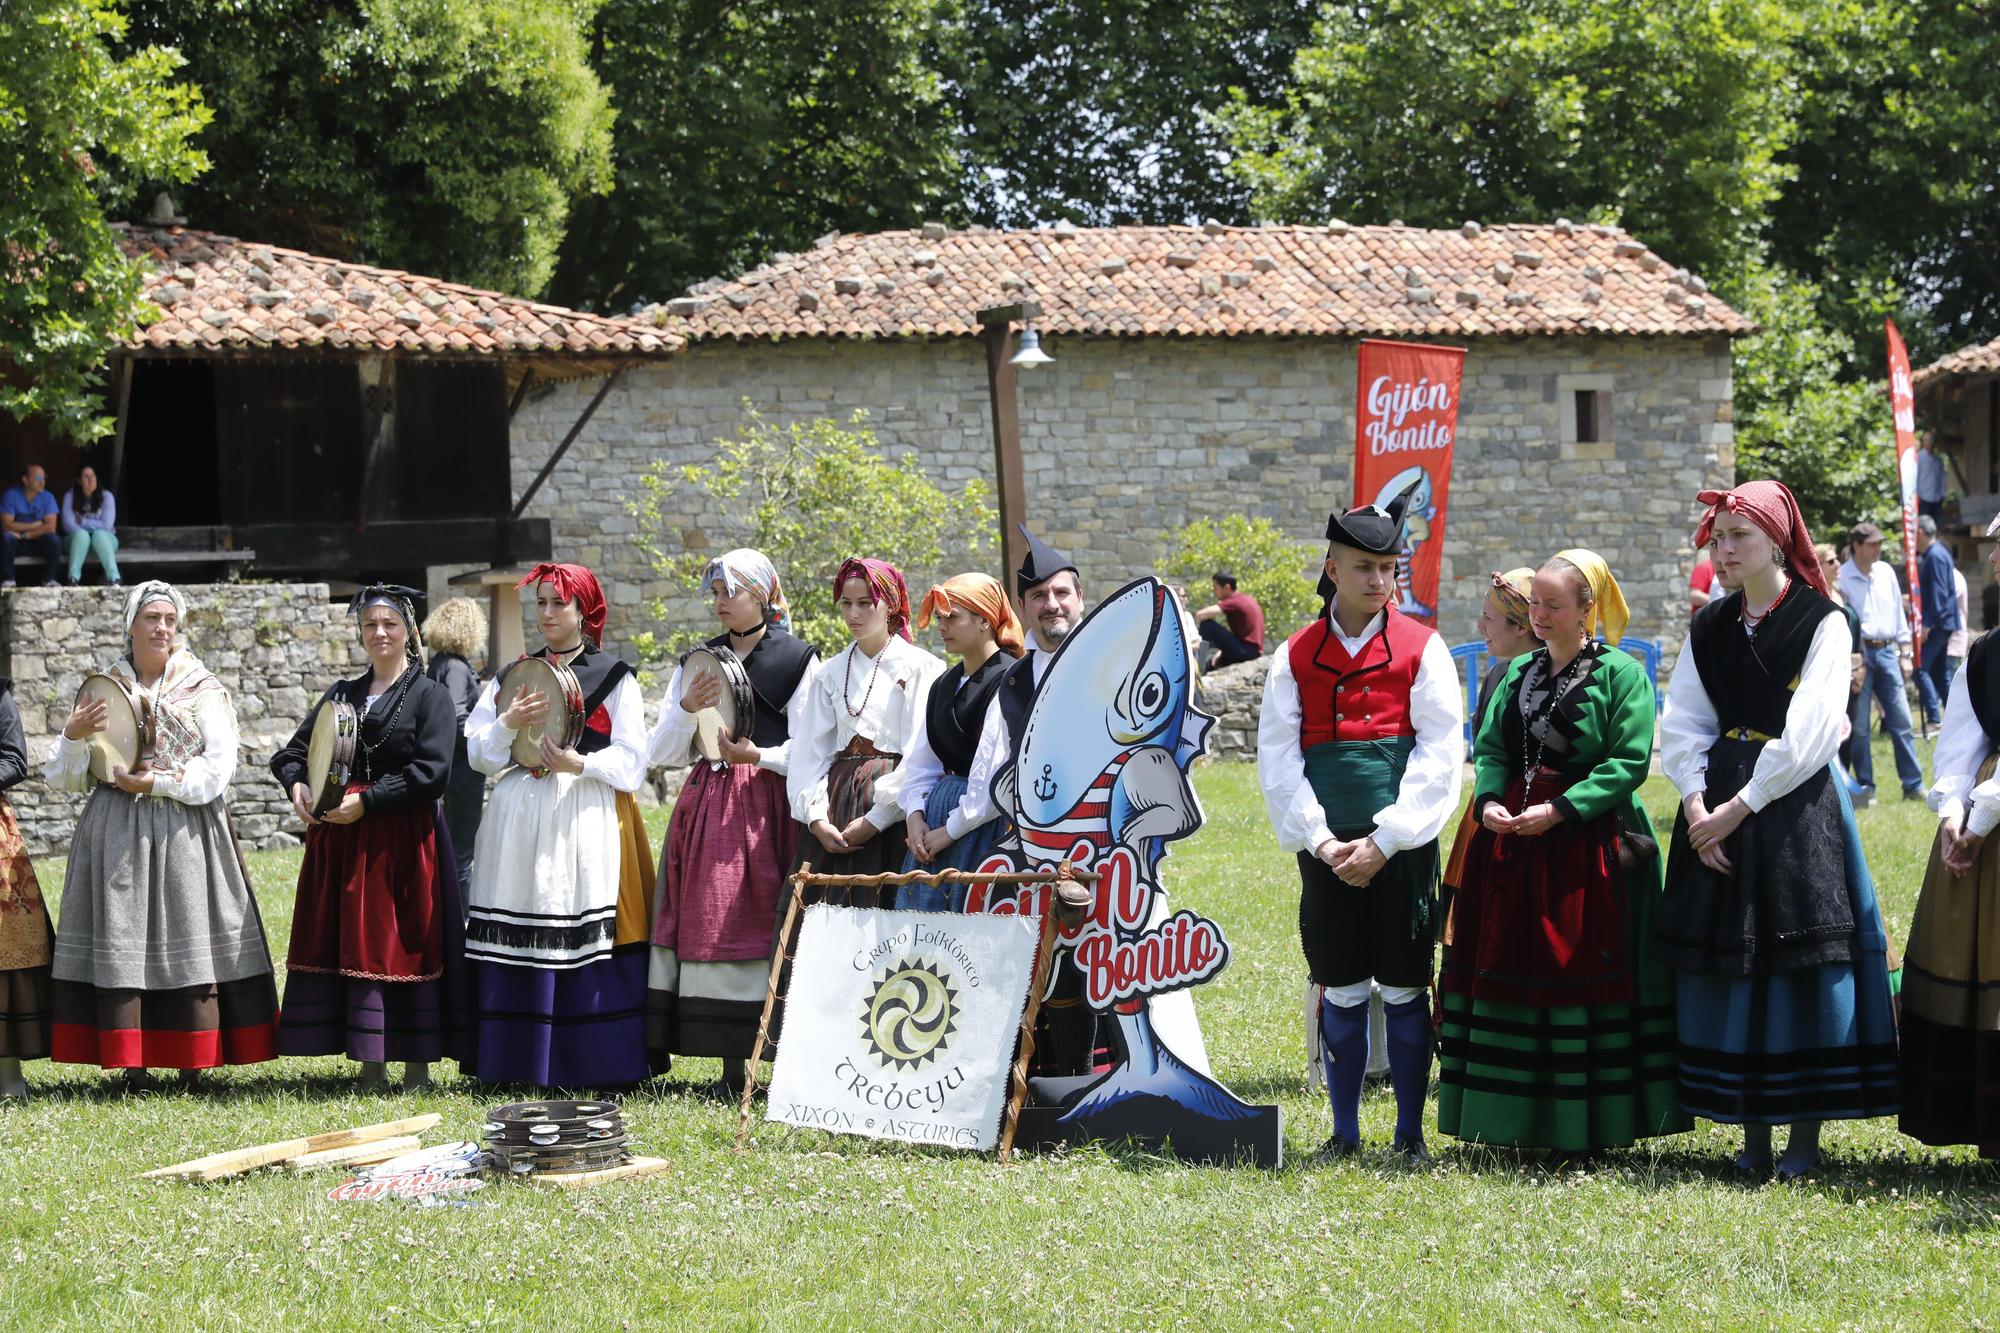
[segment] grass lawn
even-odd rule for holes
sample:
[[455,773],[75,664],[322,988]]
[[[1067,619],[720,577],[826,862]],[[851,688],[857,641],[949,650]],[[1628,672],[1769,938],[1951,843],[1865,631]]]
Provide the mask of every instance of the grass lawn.
[[[1882,1121],[1828,1127],[1829,1169],[1807,1186],[1745,1190],[1723,1178],[1735,1136],[1713,1125],[1565,1174],[1433,1138],[1437,1168],[1408,1174],[1379,1155],[1328,1167],[1301,1164],[1329,1129],[1325,1104],[1306,1094],[1295,868],[1270,839],[1250,767],[1224,764],[1197,774],[1209,823],[1165,863],[1175,898],[1219,919],[1234,943],[1234,963],[1197,999],[1217,1074],[1248,1099],[1283,1103],[1292,1165],[1279,1172],[1184,1167],[1148,1155],[1091,1149],[995,1166],[993,1160],[766,1127],[748,1157],[731,1153],[735,1113],[691,1094],[718,1072],[713,1061],[687,1061],[656,1088],[624,1099],[638,1145],[673,1160],[670,1174],[571,1196],[493,1184],[463,1210],[328,1202],[335,1176],[261,1176],[205,1187],[135,1181],[138,1170],[207,1151],[424,1110],[441,1111],[446,1134],[475,1137],[487,1099],[447,1074],[426,1096],[356,1096],[342,1060],[294,1060],[218,1075],[203,1094],[107,1095],[96,1071],[28,1066],[36,1097],[0,1110],[0,1327],[494,1327],[978,1325],[1550,1328],[1618,1322],[1699,1326],[2000,1328],[2000,1180],[1963,1150],[1925,1150]],[[1888,801],[1859,816],[1894,940],[1904,939],[1933,824],[1920,805],[1898,802],[1891,775]],[[274,852],[249,858],[276,953],[282,957],[298,855]],[[1364,1133],[1385,1146],[1393,1113],[1386,1090],[1366,1104]],[[1673,796],[1657,777],[1646,793],[1663,835]],[[54,904],[61,863],[44,863],[41,881]]]

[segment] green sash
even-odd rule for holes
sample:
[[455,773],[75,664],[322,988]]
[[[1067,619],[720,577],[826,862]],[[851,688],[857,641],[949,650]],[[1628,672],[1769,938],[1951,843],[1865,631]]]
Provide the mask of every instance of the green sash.
[[1303,752],[1306,775],[1334,833],[1346,840],[1371,832],[1377,812],[1396,801],[1404,771],[1416,740],[1411,734],[1367,740],[1326,742],[1308,747]]

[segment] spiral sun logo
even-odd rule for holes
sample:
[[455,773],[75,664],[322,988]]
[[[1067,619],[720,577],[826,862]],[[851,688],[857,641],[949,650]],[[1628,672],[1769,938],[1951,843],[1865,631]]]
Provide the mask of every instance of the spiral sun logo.
[[938,1057],[947,1047],[961,1009],[950,977],[936,966],[908,959],[886,967],[867,996],[861,1016],[862,1034],[869,1040],[870,1053],[882,1067],[903,1071],[914,1069]]

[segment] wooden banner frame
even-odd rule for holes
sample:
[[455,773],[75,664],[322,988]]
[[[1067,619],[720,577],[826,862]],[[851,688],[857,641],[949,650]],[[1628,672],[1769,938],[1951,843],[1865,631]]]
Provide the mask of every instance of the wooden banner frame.
[[[994,873],[961,870],[888,872],[869,875],[820,874],[807,862],[789,877],[790,891],[767,982],[767,995],[746,1070],[735,1152],[746,1153],[753,1099],[758,1085],[758,1069],[765,1050],[786,964],[792,959],[806,888],[877,888],[918,883],[932,886],[965,883],[1024,885],[1069,882],[1093,883],[1099,878],[1095,871],[1078,870],[1066,859],[1053,871]],[[999,1164],[1009,1164],[1020,1114],[1028,1093],[1027,1070],[1035,1046],[1034,1029],[1052,965],[1057,931],[1054,904],[1041,915],[1037,956],[1021,1021],[1019,1045],[1013,1066],[997,1154]]]

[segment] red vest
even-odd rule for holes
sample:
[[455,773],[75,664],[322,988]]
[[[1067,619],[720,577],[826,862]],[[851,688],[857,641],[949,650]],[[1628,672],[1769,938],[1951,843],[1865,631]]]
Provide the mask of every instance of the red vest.
[[1302,705],[1301,748],[1334,741],[1355,741],[1414,734],[1409,701],[1425,647],[1436,631],[1389,606],[1384,627],[1351,658],[1325,616],[1296,633],[1285,646]]

